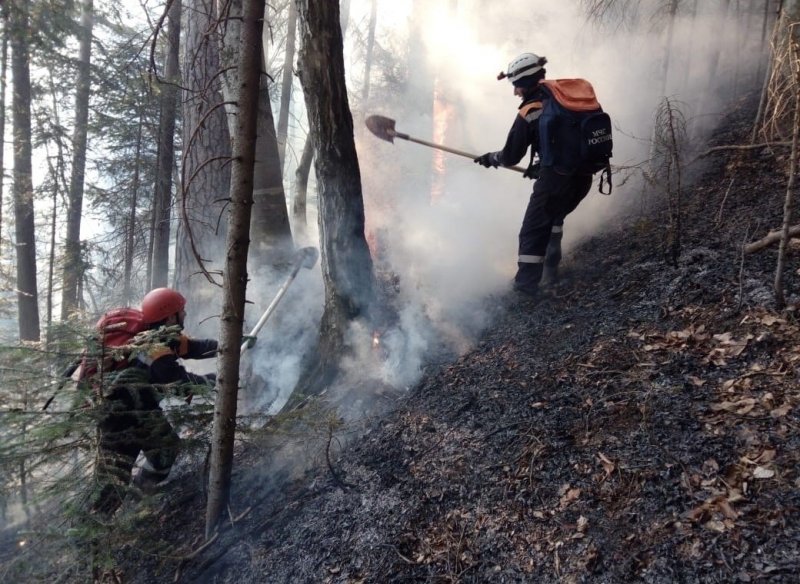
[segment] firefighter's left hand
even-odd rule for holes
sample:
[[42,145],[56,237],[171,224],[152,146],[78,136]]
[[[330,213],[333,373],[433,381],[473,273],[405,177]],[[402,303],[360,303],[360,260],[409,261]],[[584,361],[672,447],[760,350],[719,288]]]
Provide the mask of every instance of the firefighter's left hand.
[[478,157],[474,159],[474,162],[488,168],[492,167],[495,168],[499,165],[494,152],[489,152]]
[[256,336],[247,335],[243,335],[242,338],[243,342],[246,343],[246,347],[249,349],[255,346],[257,338]]
[[540,164],[536,163],[529,166],[523,173],[523,178],[529,178],[535,180],[539,179],[540,173]]

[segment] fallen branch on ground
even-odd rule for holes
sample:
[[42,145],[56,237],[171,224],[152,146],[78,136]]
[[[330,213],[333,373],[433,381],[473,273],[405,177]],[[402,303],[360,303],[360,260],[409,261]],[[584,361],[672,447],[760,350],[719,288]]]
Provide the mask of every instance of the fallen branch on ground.
[[[743,248],[744,253],[752,253],[765,248],[772,244],[780,241],[782,230],[777,230],[775,231],[770,231],[766,236],[759,240],[746,245]],[[800,237],[800,225],[796,225],[789,228],[789,238]]]
[[755,150],[767,147],[791,147],[792,143],[791,141],[787,142],[782,141],[780,142],[774,142],[745,145],[726,145],[713,147],[701,153],[687,164],[691,164],[712,154],[724,151],[735,150],[743,151],[750,150]]

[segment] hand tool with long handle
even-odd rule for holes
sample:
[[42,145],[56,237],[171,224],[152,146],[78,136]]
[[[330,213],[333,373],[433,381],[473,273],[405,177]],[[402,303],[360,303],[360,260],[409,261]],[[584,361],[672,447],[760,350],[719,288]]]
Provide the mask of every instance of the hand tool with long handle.
[[[395,120],[379,115],[371,115],[366,118],[365,123],[368,129],[379,138],[387,141],[393,143],[394,138],[398,138],[461,156],[469,158],[473,160],[480,155],[463,151],[457,149],[415,138],[404,133],[397,132],[395,129]],[[500,166],[497,168],[504,168],[518,172],[524,173],[526,169],[518,166],[512,166],[508,167]]]
[[252,346],[252,339],[254,339],[275,310],[278,304],[291,284],[294,280],[301,268],[312,269],[316,263],[319,254],[317,249],[313,247],[307,247],[299,250],[294,264],[292,270],[259,320],[247,336],[249,339],[243,342],[240,349],[242,355]]

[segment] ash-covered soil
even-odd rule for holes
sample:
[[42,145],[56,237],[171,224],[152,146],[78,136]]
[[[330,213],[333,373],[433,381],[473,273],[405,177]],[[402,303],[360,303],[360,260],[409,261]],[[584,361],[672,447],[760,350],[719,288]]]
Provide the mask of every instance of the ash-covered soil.
[[[687,192],[681,255],[676,267],[664,261],[666,209],[626,214],[615,229],[584,243],[563,262],[570,278],[536,306],[516,298],[504,298],[495,323],[474,349],[454,362],[436,367],[405,396],[384,395],[384,412],[359,429],[332,423],[244,445],[238,464],[230,517],[216,541],[201,549],[205,501],[193,481],[173,486],[151,516],[149,542],[161,542],[161,552],[150,554],[140,540],[121,552],[118,575],[127,582],[311,583],[434,582],[797,582],[800,574],[800,330],[795,309],[775,311],[772,291],[778,246],[744,256],[740,246],[781,225],[788,150],[715,153]],[[753,111],[745,106],[726,120],[711,145],[746,143]],[[291,471],[272,450],[299,437],[296,456],[315,462],[306,472]],[[798,249],[794,247],[785,273],[788,292],[800,287]]]

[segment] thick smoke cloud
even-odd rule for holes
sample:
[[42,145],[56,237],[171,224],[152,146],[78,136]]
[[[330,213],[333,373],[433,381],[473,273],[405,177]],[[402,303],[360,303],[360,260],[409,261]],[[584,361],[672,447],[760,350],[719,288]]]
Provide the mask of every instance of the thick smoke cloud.
[[[654,113],[664,95],[682,105],[696,129],[710,126],[719,119],[721,104],[730,94],[734,63],[747,72],[746,61],[758,55],[746,48],[756,41],[758,27],[723,19],[719,2],[701,3],[696,19],[684,14],[676,19],[666,85],[663,81],[666,21],[656,10],[657,2],[640,2],[637,21],[613,25],[587,22],[578,2],[552,2],[463,0],[452,2],[379,1],[376,38],[379,47],[372,71],[370,100],[361,104],[363,41],[371,7],[369,0],[352,0],[346,47],[346,58],[367,218],[367,234],[380,276],[394,281],[399,321],[380,333],[381,352],[371,350],[373,334],[360,323],[351,332],[363,349],[349,364],[352,371],[401,389],[416,382],[431,355],[442,348],[454,355],[467,351],[492,317],[491,310],[508,290],[516,267],[517,234],[533,184],[518,173],[502,169],[484,169],[468,159],[397,139],[392,145],[365,131],[364,116],[378,113],[396,120],[398,131],[476,154],[501,149],[519,104],[508,81],[495,78],[517,54],[530,51],[548,57],[548,78],[584,77],[592,82],[600,101],[615,123],[615,166],[632,167],[648,160]],[[300,373],[293,349],[313,340],[323,301],[319,273],[304,275],[294,291],[298,304],[288,298],[281,322],[271,324],[267,333],[279,340],[259,342],[253,367],[283,397]],[[643,194],[641,184],[634,180],[617,187],[610,198],[598,193],[596,187],[565,224],[565,263],[577,243],[617,223],[620,212]],[[409,71],[407,82],[388,86],[392,62]],[[269,297],[267,285],[247,318],[254,323]],[[714,81],[726,84],[721,101],[709,67],[719,57]],[[280,341],[287,335],[297,341],[290,346]],[[721,35],[707,35],[708,30],[723,30]]]

